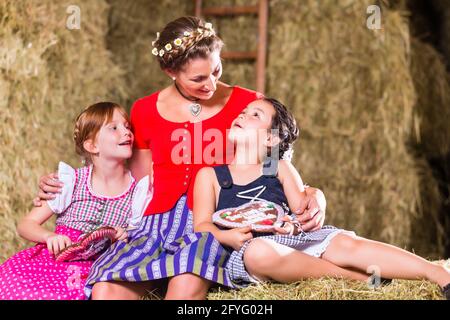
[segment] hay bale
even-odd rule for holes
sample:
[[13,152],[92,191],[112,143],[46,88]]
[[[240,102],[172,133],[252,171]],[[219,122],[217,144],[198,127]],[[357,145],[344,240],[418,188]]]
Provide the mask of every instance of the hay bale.
[[[324,189],[328,200],[328,223],[355,230],[362,235],[413,249],[422,245],[425,238],[436,240],[418,251],[426,255],[442,254],[442,229],[434,212],[440,205],[436,181],[423,157],[411,151],[410,147],[416,137],[428,137],[434,144],[425,146],[429,150],[445,150],[447,141],[425,124],[423,109],[417,109],[431,92],[428,87],[416,82],[414,74],[426,74],[429,63],[414,64],[414,55],[423,50],[411,50],[407,20],[401,6],[383,9],[383,31],[370,31],[365,26],[365,10],[371,1],[342,0],[336,2],[298,1],[270,1],[268,80],[268,94],[282,100],[293,109],[299,119],[303,134],[297,148],[295,163],[307,182]],[[24,1],[7,1],[0,4],[0,14],[10,18],[1,20],[0,38],[4,44],[0,52],[0,92],[8,92],[0,98],[0,105],[9,105],[0,116],[5,125],[1,132],[2,141],[6,141],[0,156],[2,172],[14,172],[2,180],[0,206],[4,222],[2,244],[18,241],[12,228],[18,217],[29,209],[38,176],[54,167],[60,158],[76,163],[69,140],[73,117],[85,105],[99,99],[116,99],[129,105],[134,100],[168,84],[170,80],[161,72],[150,51],[155,34],[171,19],[194,12],[192,2],[162,0],[157,2],[140,0],[131,2],[109,0],[96,2],[78,1],[82,12],[82,31],[69,31],[64,26],[68,1],[56,5],[48,1],[30,4]],[[255,46],[256,18],[251,16],[210,19],[226,43],[226,49],[247,50]],[[254,71],[252,63],[225,62],[224,81],[254,89]],[[445,90],[440,72],[432,93],[442,106],[447,101],[443,94]],[[414,237],[415,222],[427,217],[437,223],[423,227],[423,236]],[[248,1],[211,1],[206,5],[235,5]],[[431,119],[441,128],[445,127],[442,116]],[[1,251],[5,258],[14,250],[10,248]],[[432,211],[424,216],[423,203]]]
[[[412,44],[411,67],[415,87],[418,97],[414,110],[414,114],[416,133],[412,143],[417,153],[425,157],[433,167],[432,173],[440,188],[442,196],[448,198],[443,200],[438,208],[440,215],[436,216],[424,215],[423,221],[418,221],[418,225],[426,224],[428,219],[433,219],[437,234],[448,234],[450,230],[450,218],[448,214],[448,199],[450,192],[450,166],[449,162],[450,148],[450,128],[448,124],[450,120],[450,76],[447,72],[445,62],[441,55],[430,45],[417,40],[413,38]],[[439,241],[449,250],[449,239],[437,239],[434,237],[423,240],[434,242]],[[426,187],[424,184],[422,194],[430,196],[430,192],[437,192]],[[424,208],[426,213],[437,208]]]
[[108,48],[113,54],[113,61],[121,67],[125,72],[125,79],[129,92],[126,104],[129,106],[137,99],[153,92],[161,89],[170,84],[171,79],[161,71],[156,59],[151,53],[151,43],[156,37],[156,32],[158,32],[170,21],[185,15],[193,15],[194,10],[193,1],[182,1],[162,0],[156,1],[138,0],[134,1],[108,0],[108,2],[111,6],[110,23],[110,28],[106,38],[107,42]]
[[[365,13],[370,1],[341,0],[336,2],[323,2],[271,1],[269,28],[268,94],[281,99],[293,108],[304,131],[297,149],[295,162],[308,183],[323,188],[329,202],[328,223],[355,230],[362,235],[406,247],[428,256],[439,256],[443,253],[444,233],[438,213],[442,203],[436,180],[423,157],[434,150],[442,154],[447,148],[446,111],[447,92],[442,65],[431,47],[418,47],[418,42],[410,39],[405,1],[392,2],[383,7],[383,31],[370,31],[365,26]],[[119,64],[128,68],[134,99],[166,85],[168,81],[144,46],[148,47],[156,31],[177,15],[166,14],[167,3],[157,3],[151,8],[148,2],[128,4],[117,1],[109,1],[116,9],[112,19],[114,27],[107,38]],[[244,16],[209,19],[225,42],[225,50],[249,50],[255,47],[256,17]],[[254,69],[251,63],[224,61],[224,81],[254,89]],[[204,6],[253,4],[257,1],[209,0]],[[177,8],[178,15],[191,14],[191,9],[174,0],[170,12]],[[142,23],[150,10],[157,17],[152,24]],[[137,35],[136,39],[147,40],[130,42],[129,34]],[[419,152],[410,148],[419,142],[422,146]],[[140,53],[130,57],[130,52]],[[134,60],[140,62],[133,67]],[[130,20],[127,16],[138,17]]]
[[[181,16],[194,14],[194,1],[169,0],[151,1],[140,0],[129,2],[118,0],[107,0],[111,6],[110,27],[107,37],[108,48],[114,55],[112,59],[126,71],[125,77],[129,90],[129,96],[127,100],[127,106],[137,99],[170,84],[170,80],[160,69],[159,65],[151,52],[151,42],[156,38],[156,32],[160,31],[166,23]],[[238,50],[242,51],[255,49],[256,45],[254,41],[257,33],[257,18],[250,16],[241,17],[212,19],[207,16],[206,20],[211,21],[216,30],[225,42],[225,50]],[[225,71],[222,80],[229,83],[251,88],[255,87],[255,71],[253,62],[237,62],[225,59],[224,64]],[[204,2],[204,6],[244,4],[249,4],[248,1],[218,1],[213,0]],[[240,37],[243,32],[249,41],[241,41]]]
[[[421,181],[428,190],[437,190],[437,185],[427,164],[411,152],[408,145],[413,135],[414,110],[417,97],[409,63],[411,53],[408,22],[401,11],[383,8],[383,31],[372,31],[367,29],[361,15],[371,3],[367,1],[350,1],[301,3],[293,2],[277,2],[271,5],[271,17],[269,59],[269,94],[279,98],[292,108],[304,131],[297,146],[294,162],[303,175],[305,181],[324,190],[328,200],[327,223],[354,230],[360,235],[416,250],[427,256],[442,255],[442,232],[434,233],[440,227],[429,224],[420,226],[426,234],[441,240],[423,245],[422,240],[413,236],[414,222],[423,214],[421,194]],[[426,213],[434,217],[438,215],[435,209],[440,207],[441,200],[438,193],[433,192],[427,203],[434,211]]]
[[305,280],[290,284],[286,284],[264,283],[250,286],[243,289],[226,291],[219,289],[211,291],[208,296],[208,300],[442,300],[442,295],[439,286],[426,281],[416,281],[394,280],[391,284],[374,289],[369,288],[366,283],[362,282],[331,278],[323,278],[317,279]]
[[[243,289],[231,290],[225,289],[220,287],[211,289],[207,297],[208,300],[218,300],[222,301],[227,300],[443,300],[441,291],[438,285],[425,281],[392,280],[392,283],[376,288],[370,288],[367,284],[363,282],[324,277],[319,279],[307,279],[290,284],[268,283],[253,284]],[[156,290],[144,296],[142,300],[163,300],[161,293]]]
[[[230,289],[221,287],[217,287],[210,290],[207,296],[207,300],[319,300],[444,300],[441,291],[438,285],[424,280],[417,281],[396,279],[391,282],[376,288],[369,286],[366,282],[349,280],[345,280],[341,278],[322,277],[318,279],[307,279],[287,284],[283,284],[268,282],[253,284],[243,289]],[[145,300],[161,300],[163,296],[162,292],[156,289],[141,297]],[[440,265],[450,266],[450,260],[440,260],[433,263]]]
[[431,45],[422,42],[418,40],[413,39],[412,43],[411,66],[411,71],[413,75],[414,85],[418,98],[415,110],[415,118],[417,130],[416,139],[422,152],[430,157],[444,156],[450,152],[450,129],[448,125],[450,118],[450,84],[444,60]]
[[[371,1],[343,0],[332,2],[272,0],[269,25],[270,39],[268,70],[268,94],[286,102],[296,114],[303,131],[294,162],[307,182],[324,190],[328,200],[327,223],[354,230],[364,236],[411,248],[426,256],[442,255],[444,231],[437,213],[442,203],[436,181],[423,155],[448,152],[446,124],[448,120],[448,81],[444,81],[442,66],[432,49],[410,39],[402,4],[392,8],[384,7],[383,31],[370,31],[365,28],[364,11]],[[84,106],[98,100],[112,99],[129,105],[134,100],[168,84],[169,80],[160,70],[150,51],[155,34],[170,20],[193,12],[192,2],[180,1],[63,1],[56,4],[49,0],[35,2],[6,0],[0,3],[0,119],[0,141],[0,262],[28,244],[16,237],[15,228],[18,219],[30,208],[38,177],[56,166],[59,159],[78,166],[70,138],[73,118]],[[332,279],[301,281],[292,285],[269,285],[253,286],[239,292],[211,292],[209,299],[329,299],[382,299],[440,299],[438,287],[425,282],[396,282],[375,292],[368,292],[364,284]],[[211,19],[230,50],[249,50],[255,43],[255,17]],[[224,81],[254,89],[253,65],[225,61]],[[66,7],[77,3],[82,11],[82,29],[77,32],[65,29]],[[249,3],[243,0],[221,2],[212,0],[207,5]],[[432,128],[440,128],[439,134]]]
[[[436,182],[422,152],[411,151],[411,145],[417,143],[416,137],[436,137],[435,147],[443,151],[446,139],[425,125],[424,113],[417,110],[417,101],[432,93],[423,82],[421,90],[417,90],[414,73],[428,71],[427,65],[418,65],[419,72],[410,65],[416,51],[411,46],[405,1],[383,2],[383,30],[375,31],[366,29],[366,9],[370,1],[343,0],[318,2],[314,1],[275,0],[270,2],[267,94],[279,98],[293,109],[304,131],[297,146],[295,163],[307,182],[324,190],[328,200],[327,223],[355,230],[361,235],[416,250],[422,254],[436,257],[443,254],[443,234],[438,212],[442,202]],[[156,2],[138,1],[130,3],[109,0],[113,7],[108,45],[115,54],[114,60],[127,71],[127,81],[130,85],[130,101],[167,85],[170,81],[160,70],[150,53],[150,42],[165,23],[178,16],[193,13],[193,7],[179,1],[164,1]],[[255,16],[208,18],[225,42],[225,50],[248,50],[256,47],[257,20]],[[254,89],[254,67],[252,63],[224,61],[223,81]],[[208,0],[204,6],[252,4],[258,1],[230,0]],[[422,219],[434,222],[421,226],[421,237],[417,236],[415,223]],[[437,116],[435,120],[441,128],[446,126],[445,120]],[[443,99],[443,89],[433,89],[438,96],[433,99]],[[152,17],[152,23],[147,23],[148,17]]]
[[[252,285],[246,288],[237,290],[229,290],[218,288],[211,290],[207,298],[210,300],[444,300],[439,286],[428,281],[394,280],[390,284],[385,284],[377,288],[369,287],[366,282],[347,280],[336,278],[323,277],[319,279],[307,279],[293,283],[287,284],[279,284],[267,282]],[[450,265],[450,260],[433,261],[433,263],[446,266],[448,268]],[[147,298],[158,299],[155,295]]]
[[439,41],[441,49],[443,53],[446,58],[446,62],[448,70],[450,69],[450,5],[449,1],[445,0],[431,0],[431,4],[439,15],[440,15],[440,19],[441,23],[439,27],[439,33],[440,37]]
[[[57,162],[62,160],[75,165],[79,165],[71,140],[74,117],[87,105],[100,100],[124,100],[125,87],[123,82],[121,69],[112,62],[110,54],[106,48],[105,38],[108,28],[107,20],[109,8],[105,1],[45,1],[33,2],[22,0],[9,0],[0,2],[0,41],[2,45],[0,49],[0,118],[0,139],[3,143],[0,147],[0,262],[4,260],[18,250],[30,245],[18,237],[15,230],[16,223],[31,207],[31,200],[36,194],[38,176],[56,168]],[[81,30],[70,30],[66,28],[67,10],[68,5],[78,5],[81,10]],[[51,221],[48,226],[53,227]]]
[[[223,51],[236,51],[240,52],[249,51],[254,51],[257,49],[258,25],[258,20],[256,15],[243,15],[239,16],[205,17],[206,20],[211,22],[225,44]],[[256,82],[255,65],[254,61],[224,59],[223,64],[224,72],[221,80],[229,84],[237,85],[256,90]],[[259,0],[209,0],[204,2],[204,7],[225,6],[256,5]]]

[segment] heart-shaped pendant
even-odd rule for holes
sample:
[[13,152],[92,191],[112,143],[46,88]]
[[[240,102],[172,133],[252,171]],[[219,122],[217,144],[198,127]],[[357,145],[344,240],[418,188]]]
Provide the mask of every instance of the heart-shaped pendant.
[[191,105],[190,106],[190,111],[192,115],[196,117],[200,114],[201,110],[201,108],[202,108],[200,104],[196,103]]

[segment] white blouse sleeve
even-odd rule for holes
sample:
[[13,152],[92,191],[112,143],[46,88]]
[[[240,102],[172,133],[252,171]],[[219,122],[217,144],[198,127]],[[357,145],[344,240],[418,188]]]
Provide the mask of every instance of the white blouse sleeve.
[[64,184],[62,188],[61,193],[56,194],[56,198],[52,200],[48,200],[47,202],[52,211],[56,214],[59,214],[63,212],[68,208],[71,203],[74,188],[76,179],[75,169],[63,162],[59,162],[58,169],[58,179]]
[[138,182],[135,188],[133,197],[132,202],[132,214],[128,225],[128,229],[134,229],[138,227],[140,223],[145,210],[150,202],[153,194],[152,187],[150,183],[149,176],[147,175]]

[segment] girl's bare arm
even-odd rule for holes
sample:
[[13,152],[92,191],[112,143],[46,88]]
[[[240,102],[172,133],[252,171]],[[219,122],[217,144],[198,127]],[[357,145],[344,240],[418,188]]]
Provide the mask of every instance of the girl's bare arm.
[[228,230],[221,230],[215,226],[212,220],[212,215],[216,210],[215,181],[216,179],[214,169],[206,167],[200,170],[197,174],[194,187],[194,206],[193,210],[194,220],[194,230],[197,232],[210,232],[220,243],[233,248],[235,250],[239,250],[246,241],[252,238],[251,227],[236,228]]
[[194,205],[193,209],[194,229],[197,232],[211,232],[215,237],[219,230],[212,222],[212,215],[215,211],[216,207],[216,199],[214,185],[214,172],[212,168],[204,167],[197,173],[194,186]]
[[42,205],[39,207],[34,207],[25,217],[21,219],[17,227],[17,230],[20,236],[25,239],[37,243],[46,243],[48,238],[55,235],[55,233],[47,230],[41,226],[53,215],[53,213],[46,201],[42,201]]
[[279,177],[281,182],[292,212],[296,214],[298,220],[301,224],[304,232],[319,230],[323,226],[325,219],[326,202],[325,197],[322,191],[318,189],[309,187],[306,191],[300,175],[294,166],[290,162],[283,160],[279,160]]
[[302,205],[306,199],[306,193],[302,179],[300,175],[294,166],[288,161],[280,160],[278,168],[278,176],[281,183],[282,183],[284,192],[288,201],[288,205],[292,212],[296,212]]

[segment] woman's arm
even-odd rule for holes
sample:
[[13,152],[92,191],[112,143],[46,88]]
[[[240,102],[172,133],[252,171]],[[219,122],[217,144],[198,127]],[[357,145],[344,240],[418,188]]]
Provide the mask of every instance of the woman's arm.
[[[153,183],[152,166],[152,153],[150,149],[133,149],[133,154],[129,161],[129,166],[132,176],[138,181],[145,176],[149,175],[151,183]],[[63,183],[58,180],[58,176],[56,173],[52,173],[41,177],[39,183],[39,190],[38,195],[33,201],[34,206],[39,208],[42,204],[42,200],[51,200],[55,198],[54,193],[60,193],[62,189]]]
[[314,231],[322,228],[325,220],[326,205],[326,199],[324,193],[319,189],[311,187],[306,187],[306,193],[307,195],[306,200],[298,210],[296,213],[297,215],[297,219],[302,223],[304,223],[302,227],[306,231]]
[[279,177],[288,200],[291,211],[297,215],[297,219],[302,225],[302,229],[305,231],[314,231],[322,228],[325,218],[326,201],[323,192],[318,189],[310,187],[305,188],[299,173],[293,165],[289,161],[281,160],[279,162]]
[[231,247],[236,250],[239,250],[246,241],[252,238],[251,227],[238,228],[227,230],[221,230],[215,226],[212,220],[212,216],[216,209],[216,205],[215,186],[214,182],[216,178],[213,168],[206,167],[199,170],[196,176],[194,188],[194,203],[193,212],[194,232],[209,232],[221,243]]
[[134,148],[132,157],[129,161],[129,166],[132,176],[138,181],[145,176],[149,174],[150,180],[150,184],[154,183],[153,182],[153,170],[152,153],[150,149],[138,149]]

